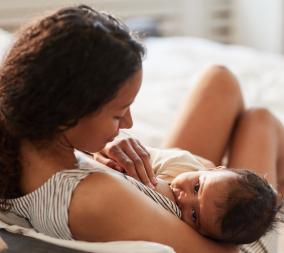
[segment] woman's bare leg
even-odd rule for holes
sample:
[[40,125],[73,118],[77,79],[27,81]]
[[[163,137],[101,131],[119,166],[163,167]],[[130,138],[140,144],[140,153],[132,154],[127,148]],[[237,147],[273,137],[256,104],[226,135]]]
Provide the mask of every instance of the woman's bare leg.
[[241,113],[244,111],[244,103],[239,85],[235,77],[225,67],[215,66],[209,69],[202,77],[190,93],[185,102],[179,114],[161,147],[166,148],[178,147],[205,158],[212,161],[216,165],[220,165],[222,157],[227,146],[236,121]]
[[231,150],[228,167],[235,168],[246,168],[260,175],[264,175],[267,174],[267,180],[272,184],[275,189],[277,189],[277,184],[283,184],[284,180],[284,132],[282,124],[266,109],[259,108],[255,109],[251,109],[245,112],[238,122],[232,139]]

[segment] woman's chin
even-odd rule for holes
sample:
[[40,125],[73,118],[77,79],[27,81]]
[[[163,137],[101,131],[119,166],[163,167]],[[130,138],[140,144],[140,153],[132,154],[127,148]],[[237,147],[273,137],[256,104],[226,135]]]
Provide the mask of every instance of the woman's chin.
[[113,137],[108,139],[107,138],[107,143],[114,141],[115,137]]

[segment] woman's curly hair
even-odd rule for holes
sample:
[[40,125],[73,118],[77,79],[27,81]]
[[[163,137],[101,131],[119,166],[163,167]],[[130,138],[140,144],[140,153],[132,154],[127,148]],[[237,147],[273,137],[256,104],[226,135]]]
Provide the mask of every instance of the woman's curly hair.
[[62,8],[37,19],[22,28],[16,33],[14,42],[9,52],[3,61],[0,71],[0,143],[0,211],[8,211],[11,207],[6,199],[20,197],[19,183],[21,172],[19,147],[20,141],[24,139],[33,142],[53,140],[60,132],[76,125],[79,119],[100,110],[102,106],[113,99],[124,82],[136,73],[141,67],[141,62],[145,52],[144,47],[120,20],[108,14],[97,11],[85,5]]

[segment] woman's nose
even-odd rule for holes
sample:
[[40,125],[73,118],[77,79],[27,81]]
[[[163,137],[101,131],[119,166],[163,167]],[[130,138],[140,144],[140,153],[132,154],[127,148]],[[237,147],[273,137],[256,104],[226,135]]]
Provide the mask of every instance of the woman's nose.
[[131,115],[130,108],[129,108],[122,119],[120,121],[119,128],[122,129],[128,129],[132,127],[133,125],[132,117]]

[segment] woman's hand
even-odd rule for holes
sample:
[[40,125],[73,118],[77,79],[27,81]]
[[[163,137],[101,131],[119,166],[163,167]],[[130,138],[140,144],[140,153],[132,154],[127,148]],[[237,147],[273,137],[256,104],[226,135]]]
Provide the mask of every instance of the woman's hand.
[[99,152],[94,154],[94,159],[99,162],[121,172],[126,172],[130,176],[143,183],[154,190],[154,185],[157,185],[158,182],[155,176],[150,163],[150,155],[146,148],[137,140],[122,131],[119,136],[115,138],[115,140],[107,144],[104,149]]

